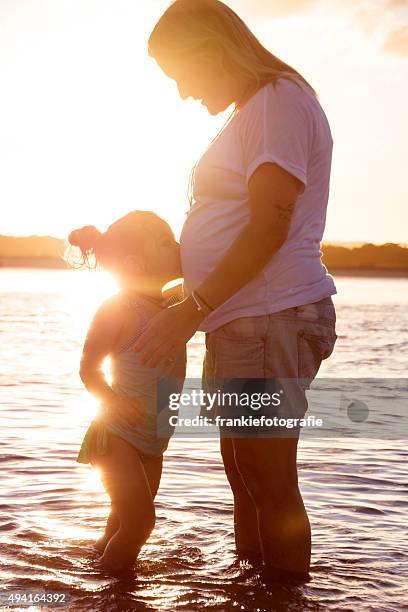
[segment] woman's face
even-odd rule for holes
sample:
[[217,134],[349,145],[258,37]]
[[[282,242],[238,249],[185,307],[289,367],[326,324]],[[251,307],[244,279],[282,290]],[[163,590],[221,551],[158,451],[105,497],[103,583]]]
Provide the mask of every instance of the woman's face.
[[200,101],[207,109],[210,114],[215,115],[223,111],[234,102],[235,102],[243,86],[239,82],[220,67],[220,63],[215,61],[214,58],[200,56],[199,58],[187,59],[176,62],[160,62],[160,66],[167,75],[176,82],[180,96],[183,100],[191,97]]

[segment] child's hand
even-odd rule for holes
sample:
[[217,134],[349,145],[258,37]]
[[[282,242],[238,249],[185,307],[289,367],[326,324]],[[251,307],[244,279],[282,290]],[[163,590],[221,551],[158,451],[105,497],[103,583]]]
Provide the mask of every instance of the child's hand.
[[116,395],[115,397],[102,403],[101,408],[102,410],[101,417],[118,415],[127,421],[129,425],[134,426],[140,425],[145,422],[146,416],[140,404],[137,400],[129,398],[130,397]]

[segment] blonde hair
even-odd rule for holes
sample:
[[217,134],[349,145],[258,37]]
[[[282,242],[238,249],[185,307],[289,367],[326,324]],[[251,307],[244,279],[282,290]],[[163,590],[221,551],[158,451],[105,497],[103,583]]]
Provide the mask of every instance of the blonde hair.
[[230,8],[219,0],[175,0],[162,15],[149,37],[148,46],[149,55],[159,62],[169,60],[182,63],[183,59],[196,55],[218,52],[224,69],[231,74],[241,77],[253,86],[253,93],[267,83],[275,84],[280,77],[302,82],[312,89],[307,81],[293,68],[274,55],[264,47],[240,17]]
[[74,230],[69,234],[68,242],[75,250],[68,250],[65,258],[72,267],[82,267],[95,268],[105,257],[112,257],[141,254],[147,241],[157,240],[164,236],[174,240],[174,235],[168,223],[153,212],[135,210],[122,217],[109,226],[106,232],[102,233],[94,226],[86,226]]

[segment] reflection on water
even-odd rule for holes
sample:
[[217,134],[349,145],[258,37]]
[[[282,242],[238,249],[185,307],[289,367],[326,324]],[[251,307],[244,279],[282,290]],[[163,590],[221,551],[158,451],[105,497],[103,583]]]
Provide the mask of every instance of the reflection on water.
[[[260,574],[249,565],[238,563],[234,555],[232,521],[232,500],[221,464],[216,440],[173,439],[167,454],[161,487],[157,499],[157,526],[133,572],[122,578],[112,578],[98,569],[92,543],[102,529],[109,505],[96,472],[74,461],[82,435],[96,405],[82,388],[77,372],[83,333],[96,306],[113,288],[100,274],[2,269],[0,273],[0,310],[1,356],[0,389],[1,461],[0,574],[2,589],[40,589],[62,591],[71,597],[70,609],[93,610],[137,609],[142,610],[327,610],[402,610],[408,603],[403,586],[407,560],[406,521],[407,502],[406,445],[404,441],[355,440],[347,439],[305,440],[301,445],[299,461],[301,486],[313,527],[312,581],[303,587],[264,586]],[[408,344],[406,317],[408,280],[394,279],[359,279],[339,278],[338,315],[339,342],[332,359],[323,365],[322,376],[405,376],[404,357]],[[202,335],[198,333],[189,346],[189,376],[199,376],[203,351]]]

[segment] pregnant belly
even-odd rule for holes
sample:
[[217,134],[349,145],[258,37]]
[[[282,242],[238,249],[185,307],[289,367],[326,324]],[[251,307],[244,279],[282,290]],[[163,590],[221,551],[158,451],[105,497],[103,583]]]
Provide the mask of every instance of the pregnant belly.
[[208,203],[194,207],[190,212],[183,227],[180,239],[180,247],[182,268],[186,286],[190,290],[199,284],[211,272],[245,226],[249,218],[249,210],[242,206],[232,202],[224,203]]

